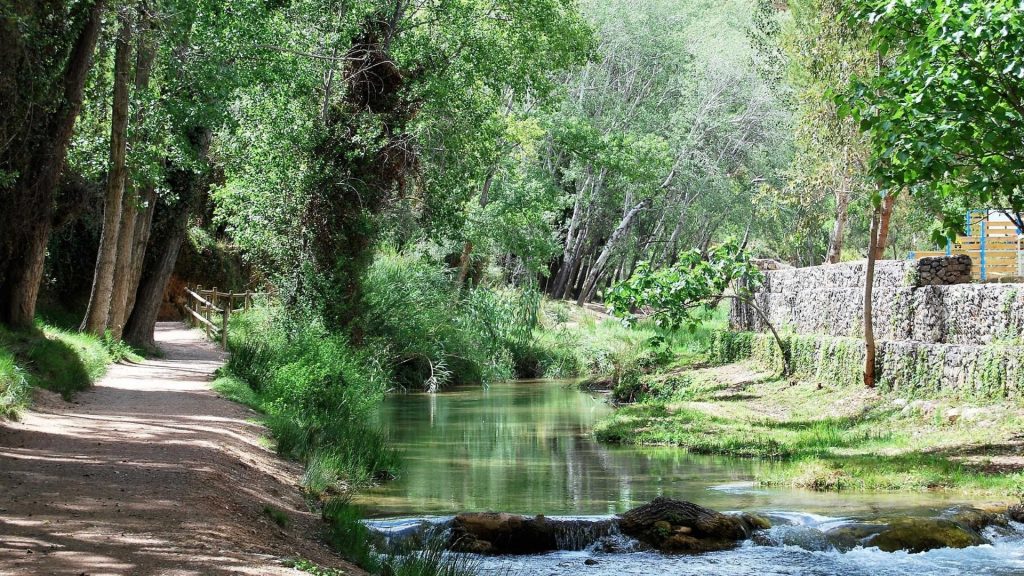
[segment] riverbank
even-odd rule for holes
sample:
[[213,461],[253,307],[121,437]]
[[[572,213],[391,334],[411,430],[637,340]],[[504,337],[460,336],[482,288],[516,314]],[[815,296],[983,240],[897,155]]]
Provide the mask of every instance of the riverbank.
[[759,485],[804,488],[813,490],[954,491],[1000,501],[1018,500],[1024,488],[1024,407],[1014,403],[970,403],[952,397],[918,398],[854,386],[783,379],[749,361],[717,367],[697,368],[680,367],[635,378],[633,382],[618,385],[612,394],[622,405],[594,428],[598,440],[610,443],[678,446],[695,453],[741,456],[771,461],[755,473]]

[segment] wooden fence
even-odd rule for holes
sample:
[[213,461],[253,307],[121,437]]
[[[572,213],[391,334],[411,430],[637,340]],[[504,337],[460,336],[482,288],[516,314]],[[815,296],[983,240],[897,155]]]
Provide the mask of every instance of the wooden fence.
[[253,298],[262,294],[249,291],[239,293],[227,292],[219,292],[216,287],[204,290],[200,284],[195,286],[186,286],[186,310],[189,314],[186,318],[194,327],[198,327],[204,330],[208,338],[219,340],[223,348],[227,348],[228,329],[230,321],[230,314],[235,312],[246,311],[252,306]]
[[916,251],[909,254],[910,260],[936,256],[966,255],[972,258],[972,277],[979,281],[1021,276],[1024,268],[1024,244],[1016,226],[1010,222],[980,220],[969,223],[969,236],[958,236],[956,241],[948,244],[945,251]]

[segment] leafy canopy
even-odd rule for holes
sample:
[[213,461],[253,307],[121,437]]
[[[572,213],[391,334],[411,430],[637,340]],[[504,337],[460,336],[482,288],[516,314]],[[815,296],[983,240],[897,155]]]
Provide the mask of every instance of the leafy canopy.
[[762,274],[750,261],[749,256],[737,242],[730,240],[710,250],[706,257],[698,250],[694,249],[683,253],[676,264],[655,270],[646,262],[641,263],[630,278],[612,288],[606,299],[613,313],[631,323],[636,320],[635,309],[649,309],[658,326],[674,330],[684,327],[692,330],[707,316],[735,280],[743,280],[736,289],[746,292],[763,278]]
[[[891,187],[906,187],[916,194],[983,207],[1007,208],[1019,213],[1024,209],[1024,90],[1024,4],[1017,0],[978,0],[951,2],[944,0],[856,0],[851,15],[870,27],[883,70],[875,77],[854,82],[851,92],[841,97],[843,110],[849,112],[872,137],[874,168]],[[960,222],[950,219],[950,228]]]

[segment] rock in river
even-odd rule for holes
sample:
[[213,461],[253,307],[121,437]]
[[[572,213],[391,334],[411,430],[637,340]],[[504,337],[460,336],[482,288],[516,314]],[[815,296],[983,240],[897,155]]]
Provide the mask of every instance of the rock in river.
[[957,522],[944,519],[931,519],[905,518],[894,521],[884,530],[870,540],[868,545],[878,547],[881,551],[892,552],[903,550],[913,553],[918,553],[941,548],[964,548],[988,543],[977,532]]
[[770,527],[770,523],[765,519],[749,514],[735,515],[723,514],[693,503],[660,497],[649,503],[626,512],[620,516],[619,525],[622,532],[644,543],[664,552],[676,553],[683,552],[704,552],[722,550],[735,547],[737,543],[748,538],[753,531]]

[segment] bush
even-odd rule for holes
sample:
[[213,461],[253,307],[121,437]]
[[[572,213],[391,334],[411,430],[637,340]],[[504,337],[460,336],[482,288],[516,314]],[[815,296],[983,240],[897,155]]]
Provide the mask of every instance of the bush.
[[29,395],[29,386],[23,370],[15,364],[14,355],[0,348],[0,418],[15,418],[28,401]]
[[226,374],[214,385],[220,392],[265,413],[265,423],[272,432],[278,452],[307,464],[304,488],[316,495],[329,495],[368,485],[379,479],[393,475],[397,467],[397,455],[388,445],[384,434],[367,426],[388,385],[387,375],[364,350],[354,349],[343,336],[329,334],[316,322],[287,322],[281,309],[257,308],[232,320],[229,343],[232,355],[226,367]]
[[403,388],[436,390],[449,385],[486,383],[532,372],[537,361],[534,357],[533,334],[540,299],[536,292],[511,289],[476,288],[463,290],[454,285],[452,277],[443,267],[419,256],[391,252],[379,255],[368,270],[363,282],[366,317],[373,320],[363,328],[365,338],[386,357],[393,381]]

